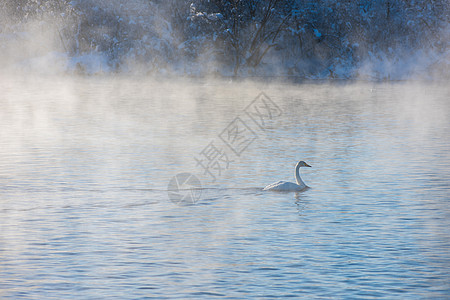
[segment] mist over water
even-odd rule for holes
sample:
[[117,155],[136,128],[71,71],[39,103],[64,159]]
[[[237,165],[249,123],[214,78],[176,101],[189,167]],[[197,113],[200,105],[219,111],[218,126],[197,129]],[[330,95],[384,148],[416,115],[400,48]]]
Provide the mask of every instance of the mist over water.
[[[10,77],[0,80],[0,297],[6,299],[85,299],[100,298],[117,299],[164,298],[203,299],[282,298],[337,298],[441,299],[449,297],[450,236],[448,232],[450,213],[448,205],[450,173],[449,137],[449,88],[443,84],[425,83],[355,83],[339,84],[317,83],[297,85],[205,80],[158,80],[141,77]],[[170,180],[179,172],[190,172],[199,178],[203,189],[196,205],[178,205],[172,202],[166,190]],[[238,157],[218,136],[237,116],[258,136]],[[261,130],[245,113],[246,108],[262,91],[282,110]],[[262,192],[263,186],[278,180],[294,181],[294,165],[299,160],[305,160],[313,167],[301,170],[302,179],[312,188],[300,193],[285,194]],[[230,156],[229,166],[213,179],[195,160],[211,142]]]
[[[320,1],[140,1],[65,1],[8,1],[0,2],[0,299],[261,299],[291,297],[297,299],[446,299],[450,297],[450,206],[450,141],[449,36],[448,1]],[[294,181],[294,167],[302,159],[313,167],[300,169],[301,177],[310,188],[298,193],[263,192],[265,186],[279,180]]]

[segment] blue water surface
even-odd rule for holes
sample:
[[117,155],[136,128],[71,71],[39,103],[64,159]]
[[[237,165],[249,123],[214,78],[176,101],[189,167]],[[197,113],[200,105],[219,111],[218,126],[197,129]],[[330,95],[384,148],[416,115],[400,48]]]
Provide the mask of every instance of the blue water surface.
[[[0,299],[278,299],[287,297],[301,299],[450,299],[450,138],[450,89],[442,85],[428,83],[264,84],[208,81],[172,82],[125,78],[60,78],[12,79],[0,82]],[[262,192],[263,186],[278,180],[294,181],[294,167],[298,160],[306,160],[313,168],[301,168],[302,178],[311,188],[299,193]],[[237,117],[246,125],[251,142],[238,156],[226,143],[227,135],[222,134]],[[266,123],[261,127],[245,111],[262,90],[277,108],[272,116],[264,115]],[[174,202],[167,190],[170,180],[180,172],[190,173],[200,180],[202,186],[186,186],[178,192],[195,201]],[[218,149],[220,170],[212,167],[207,170],[199,163],[211,143]]]

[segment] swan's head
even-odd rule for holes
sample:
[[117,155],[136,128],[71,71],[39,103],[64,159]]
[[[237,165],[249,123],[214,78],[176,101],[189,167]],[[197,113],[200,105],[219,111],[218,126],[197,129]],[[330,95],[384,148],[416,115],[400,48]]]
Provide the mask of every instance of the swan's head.
[[310,165],[303,161],[299,161],[297,165],[297,167],[312,167]]

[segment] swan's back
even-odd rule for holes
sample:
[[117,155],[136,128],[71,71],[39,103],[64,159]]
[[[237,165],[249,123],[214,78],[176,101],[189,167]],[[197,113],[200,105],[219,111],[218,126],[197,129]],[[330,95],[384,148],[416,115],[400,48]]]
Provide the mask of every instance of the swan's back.
[[279,181],[274,183],[273,183],[265,187],[263,190],[277,191],[284,192],[295,191],[299,191],[303,190],[306,186],[307,185],[301,186],[300,185],[290,182],[283,181]]

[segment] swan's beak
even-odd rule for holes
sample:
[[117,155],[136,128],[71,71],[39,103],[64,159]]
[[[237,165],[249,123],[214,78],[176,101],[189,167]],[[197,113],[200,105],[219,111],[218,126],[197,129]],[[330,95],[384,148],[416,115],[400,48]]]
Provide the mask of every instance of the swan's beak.
[[305,163],[306,168],[307,167],[311,167],[309,164]]

